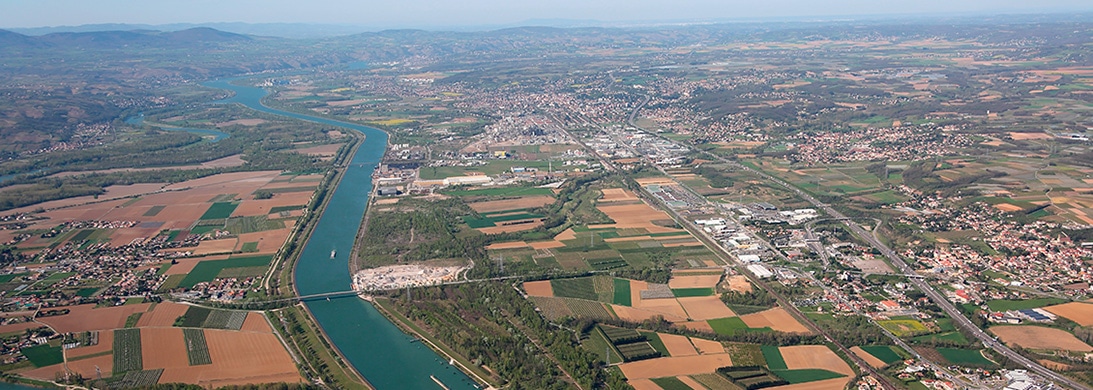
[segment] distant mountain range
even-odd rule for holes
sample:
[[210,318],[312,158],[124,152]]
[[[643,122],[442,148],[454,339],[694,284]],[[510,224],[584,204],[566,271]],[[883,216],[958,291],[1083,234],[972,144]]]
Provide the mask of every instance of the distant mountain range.
[[1073,13],[1017,14],[977,15],[965,14],[923,15],[869,15],[785,18],[769,19],[665,20],[626,21],[604,21],[592,19],[531,19],[515,23],[484,25],[420,26],[290,23],[183,23],[152,25],[146,24],[91,24],[85,25],[24,28],[7,28],[8,31],[30,36],[39,36],[56,33],[77,33],[111,31],[156,30],[168,32],[207,28],[244,35],[302,39],[328,38],[389,30],[419,29],[429,31],[481,32],[531,26],[565,28],[596,27],[618,28],[718,24],[820,24],[850,22],[879,22],[890,23],[894,20],[924,23],[972,23],[988,21],[993,23],[1006,22],[1087,21],[1093,14],[1086,12]]
[[31,48],[45,48],[55,46],[71,46],[85,48],[104,48],[153,46],[158,47],[186,46],[196,44],[229,42],[236,41],[247,41],[255,39],[249,36],[227,32],[205,27],[200,27],[176,31],[131,30],[123,31],[119,30],[80,32],[58,32],[37,36],[31,36],[5,30],[0,30],[0,52],[6,49]]

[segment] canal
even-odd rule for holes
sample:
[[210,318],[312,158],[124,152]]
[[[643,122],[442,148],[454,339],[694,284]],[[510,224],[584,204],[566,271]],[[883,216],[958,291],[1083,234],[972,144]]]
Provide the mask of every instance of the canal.
[[[237,103],[258,111],[356,131],[365,135],[365,140],[352,157],[351,162],[328,203],[301,255],[295,270],[295,283],[299,294],[304,295],[347,290],[351,288],[348,260],[372,190],[371,175],[383,156],[387,143],[387,134],[375,128],[270,108],[261,104],[261,100],[268,92],[261,88],[231,84],[235,79],[208,81],[205,86],[233,91],[236,95],[216,103]],[[377,389],[440,389],[430,376],[435,377],[451,390],[478,388],[472,380],[433,351],[402,331],[374,308],[372,304],[355,296],[306,302],[308,307],[331,341],[354,367]]]

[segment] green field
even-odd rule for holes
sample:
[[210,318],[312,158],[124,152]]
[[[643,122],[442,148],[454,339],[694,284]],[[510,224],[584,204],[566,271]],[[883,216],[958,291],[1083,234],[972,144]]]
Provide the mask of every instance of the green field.
[[143,214],[143,216],[148,217],[153,217],[159,214],[166,206],[164,205],[156,205],[154,206],[153,206]]
[[1036,298],[1038,299],[1020,300],[993,300],[986,303],[989,309],[997,312],[1015,310],[1030,309],[1059,304],[1067,302],[1066,300],[1055,298]]
[[213,311],[213,309],[195,306],[192,306],[187,309],[186,313],[177,320],[175,321],[177,326],[193,328],[201,327],[209,316]]
[[184,338],[187,348],[187,356],[189,361],[189,365],[201,365],[212,364],[203,329],[183,329]]
[[89,297],[93,296],[96,292],[100,290],[100,288],[96,287],[89,287],[85,288],[82,288],[78,290],[77,289],[76,295],[82,297]]
[[952,363],[960,365],[960,364],[980,366],[995,366],[994,362],[984,357],[980,350],[973,350],[949,348],[936,348],[936,351],[947,360]]
[[247,242],[242,245],[241,250],[241,251],[246,253],[253,252],[257,252],[258,250],[258,242]]
[[201,220],[220,219],[225,219],[229,217],[239,204],[240,203],[228,202],[216,202],[211,205],[200,218]]
[[669,352],[657,333],[653,332],[639,332],[648,342],[653,348],[655,350],[661,354],[661,356],[670,356]]
[[[621,363],[623,359],[611,342],[607,339],[602,330],[598,327],[593,327],[585,339],[581,340],[581,345],[591,352],[598,355],[601,361],[613,363]],[[609,355],[604,355],[605,351]]]
[[598,296],[595,291],[592,279],[589,277],[583,277],[581,278],[559,279],[551,279],[551,286],[556,297],[562,297],[584,299],[594,301],[598,300]]
[[272,255],[263,255],[261,256],[234,257],[224,260],[209,260],[199,262],[179,283],[178,287],[191,288],[198,283],[213,281],[224,269],[231,268],[241,268],[250,267],[267,266],[272,259]]
[[461,197],[488,196],[523,196],[546,195],[554,195],[553,190],[548,188],[528,187],[506,187],[502,188],[473,189],[463,190],[459,190],[441,191],[442,194]]
[[467,216],[463,217],[465,223],[472,228],[480,228],[496,226],[496,223],[501,222],[543,218],[544,216],[540,214],[524,213],[518,213],[516,214],[498,216],[487,216],[475,217]]
[[767,367],[773,371],[776,370],[787,370],[788,368],[778,347],[774,346],[763,345],[761,348]]
[[631,296],[630,281],[627,279],[622,279],[617,278],[613,279],[614,289],[612,303],[625,306],[632,306]]
[[20,352],[36,367],[43,367],[58,364],[64,362],[63,349],[59,346],[55,347],[47,344],[42,344],[35,346],[21,349]]
[[131,329],[118,329],[114,331],[113,352],[113,374],[118,374],[130,371],[139,371],[143,369],[142,352],[140,330],[138,327]]
[[68,240],[74,242],[80,242],[85,240],[96,231],[93,229],[84,229],[79,231]]
[[707,321],[715,333],[722,335],[732,335],[740,331],[748,330],[750,328],[738,317],[728,317],[730,318],[713,319]]
[[10,274],[0,275],[0,283],[8,283],[15,279],[16,278],[27,274],[25,273],[22,273],[18,274]]
[[845,375],[822,369],[805,369],[783,370],[779,370],[771,369],[774,374],[792,384],[804,383],[830,379],[845,377]]
[[41,281],[44,282],[55,282],[69,277],[75,275],[75,272],[59,272],[51,275],[47,278]]
[[675,377],[665,377],[661,378],[654,378],[650,380],[654,383],[665,390],[691,390],[691,387],[684,383],[680,380]]
[[901,356],[894,351],[892,346],[880,345],[875,345],[871,346],[862,346],[861,349],[887,364],[891,364],[903,360]]
[[678,298],[687,297],[695,297],[710,296],[714,295],[714,288],[681,288],[679,289],[672,289],[673,295]]
[[264,231],[281,229],[285,228],[284,220],[269,220],[266,215],[261,215],[257,216],[250,216],[229,218],[224,226],[224,230],[230,231],[235,234],[244,234]]
[[124,328],[135,328],[139,320],[144,313],[142,312],[135,313],[131,314],[127,317]]

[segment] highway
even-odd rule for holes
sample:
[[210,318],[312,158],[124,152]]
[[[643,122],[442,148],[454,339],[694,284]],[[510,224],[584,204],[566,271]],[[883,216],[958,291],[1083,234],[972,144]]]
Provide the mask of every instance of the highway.
[[[886,390],[896,389],[896,386],[863,359],[843,345],[801,312],[786,298],[780,294],[763,280],[755,276],[740,263],[719,243],[706,234],[701,228],[688,219],[682,216],[669,206],[660,202],[642,186],[642,195],[649,198],[687,230],[726,263],[726,268],[732,267],[745,276],[753,283],[773,296],[782,308],[812,331],[822,336],[825,340],[833,345],[856,364],[861,372],[871,375]],[[615,139],[617,143],[628,149],[636,156],[640,156],[664,175],[670,178],[682,188],[690,192],[699,199],[716,209],[707,198],[699,194],[689,187],[681,183],[663,169],[623,140]],[[789,261],[782,252],[778,250],[765,239],[746,229],[743,229],[752,239],[762,244],[762,246],[784,260]],[[628,118],[628,123],[635,128],[642,129],[634,123],[635,114],[651,100],[647,95],[644,100],[632,111]],[[726,216],[739,226],[743,226],[730,215]],[[601,161],[606,161],[599,155]]]
[[[973,323],[954,305],[940,293],[921,278],[909,278],[910,283],[921,291],[941,308],[954,322],[958,326],[971,334],[989,348],[1031,371],[1059,384],[1076,389],[1087,389],[1091,388],[1046,368],[1012,350],[992,337]],[[718,161],[755,174],[793,192],[830,216],[843,222],[851,231],[880,252],[904,275],[912,275],[916,274],[897,253],[860,226],[832,207],[821,202],[802,190],[766,173],[707,152],[706,155]]]

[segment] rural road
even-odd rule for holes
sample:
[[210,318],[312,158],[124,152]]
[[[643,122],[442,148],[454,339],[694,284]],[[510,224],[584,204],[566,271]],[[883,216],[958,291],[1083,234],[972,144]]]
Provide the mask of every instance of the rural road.
[[[1089,387],[1067,377],[1050,370],[1012,350],[992,337],[969,320],[945,297],[921,278],[908,278],[911,283],[939,306],[954,322],[958,326],[971,334],[989,348],[1031,371],[1059,384],[1076,389],[1093,390]],[[755,174],[772,183],[788,189],[817,208],[821,209],[832,218],[840,220],[853,232],[883,254],[903,275],[915,275],[914,270],[894,251],[860,226],[832,207],[821,202],[802,190],[768,174],[708,152],[703,153],[721,162]],[[650,101],[651,97],[646,95],[643,100],[630,114],[627,122],[632,126],[654,136],[660,137],[643,129],[634,123],[638,111]],[[661,137],[675,144],[693,150],[697,150],[674,140]]]

